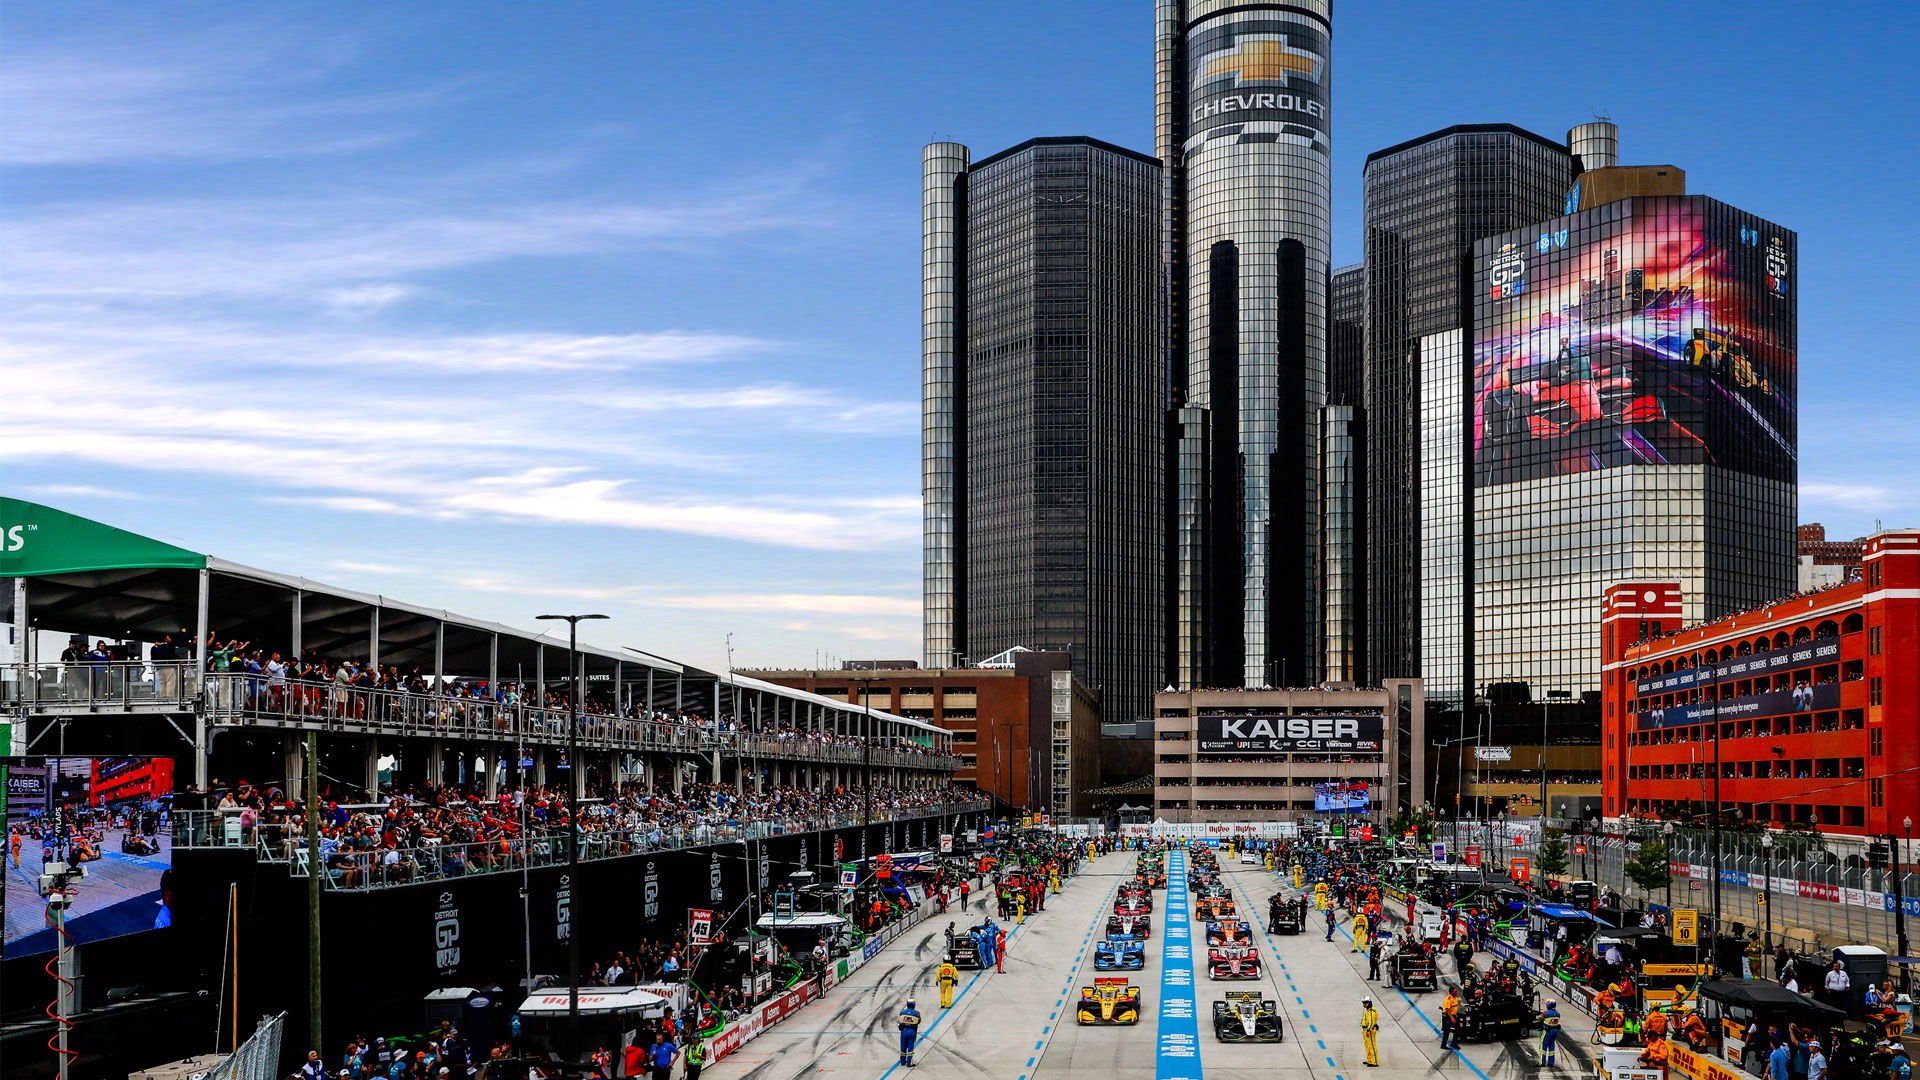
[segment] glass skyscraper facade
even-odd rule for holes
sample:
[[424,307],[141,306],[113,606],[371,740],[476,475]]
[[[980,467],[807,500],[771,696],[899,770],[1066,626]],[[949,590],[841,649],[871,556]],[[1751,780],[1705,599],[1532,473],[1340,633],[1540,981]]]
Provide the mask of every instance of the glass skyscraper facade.
[[1086,138],[1042,138],[969,164],[964,146],[934,143],[923,156],[923,376],[927,664],[942,666],[986,658],[1014,646],[1070,651],[1076,675],[1101,691],[1103,717],[1109,724],[1145,720],[1165,669],[1164,314],[1159,237],[1161,168],[1151,157]]
[[1364,515],[1366,576],[1366,679],[1422,676],[1431,704],[1458,703],[1470,656],[1466,614],[1465,476],[1463,343],[1472,313],[1467,273],[1473,242],[1560,213],[1577,167],[1566,146],[1510,124],[1454,126],[1372,153],[1364,166],[1364,322],[1367,491]]
[[1474,593],[1478,673],[1489,683],[1526,683],[1535,701],[1559,691],[1575,697],[1599,691],[1603,592],[1621,581],[1677,582],[1688,624],[1764,603],[1794,591],[1797,500],[1797,240],[1793,232],[1705,196],[1630,197],[1483,240],[1475,246],[1471,405]]
[[1322,549],[1322,643],[1321,678],[1329,683],[1364,683],[1366,603],[1365,526],[1366,487],[1364,389],[1364,266],[1357,264],[1332,271],[1329,288],[1328,369],[1328,404],[1321,419]]
[[1330,6],[1327,0],[1249,4],[1230,0],[1158,0],[1156,7],[1156,150],[1164,168],[1163,239],[1169,295],[1168,398],[1174,411],[1172,679],[1181,687],[1307,685],[1318,679],[1322,659],[1321,410],[1327,403],[1327,321],[1330,215]]

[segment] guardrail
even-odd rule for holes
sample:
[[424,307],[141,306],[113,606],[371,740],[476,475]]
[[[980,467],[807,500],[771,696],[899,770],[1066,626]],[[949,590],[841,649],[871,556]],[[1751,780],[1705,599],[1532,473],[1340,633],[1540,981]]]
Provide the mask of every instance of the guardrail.
[[[567,863],[571,832],[553,831],[485,842],[428,844],[410,847],[352,849],[323,838],[323,887],[334,891],[363,891]],[[736,820],[665,829],[653,826],[605,827],[594,823],[581,834],[580,860],[586,861],[755,840],[796,833],[860,826],[866,818],[861,810],[743,822]],[[247,824],[247,810],[175,811],[171,817],[175,849],[251,849],[263,862],[287,864],[295,877],[309,873],[304,828],[296,823]],[[922,807],[875,808],[871,820],[876,823],[943,817],[988,810],[990,803],[983,801],[934,804]]]
[[[202,704],[210,725],[240,727],[282,727],[366,734],[470,739],[528,745],[561,746],[568,741],[567,711],[453,694],[419,693],[274,678],[254,673],[207,674],[204,704],[198,701],[197,669],[191,661],[146,664],[76,663],[0,666],[0,701],[26,712],[194,711]],[[724,753],[791,760],[873,765],[954,772],[963,766],[957,755],[922,752],[885,745],[866,746],[854,736],[825,741],[797,731],[789,735],[722,729],[695,723],[625,717],[583,712],[578,741],[587,749],[696,754]]]

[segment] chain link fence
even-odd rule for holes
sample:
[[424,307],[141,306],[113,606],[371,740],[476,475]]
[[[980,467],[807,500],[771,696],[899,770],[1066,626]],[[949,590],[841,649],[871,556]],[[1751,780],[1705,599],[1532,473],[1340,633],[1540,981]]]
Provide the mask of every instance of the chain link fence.
[[280,1057],[284,1024],[286,1013],[275,1016],[262,1017],[252,1035],[230,1056],[208,1072],[206,1080],[279,1080]]

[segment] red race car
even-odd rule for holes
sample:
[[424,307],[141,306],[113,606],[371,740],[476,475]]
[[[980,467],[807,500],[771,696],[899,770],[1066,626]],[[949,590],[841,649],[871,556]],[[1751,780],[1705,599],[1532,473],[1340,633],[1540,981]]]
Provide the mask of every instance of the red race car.
[[1214,980],[1232,979],[1255,979],[1261,976],[1260,959],[1256,948],[1250,945],[1229,945],[1208,949],[1208,976]]

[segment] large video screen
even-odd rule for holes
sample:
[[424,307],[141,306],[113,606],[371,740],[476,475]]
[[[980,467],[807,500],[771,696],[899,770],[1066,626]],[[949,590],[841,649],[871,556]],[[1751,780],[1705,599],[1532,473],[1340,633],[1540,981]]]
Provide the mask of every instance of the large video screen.
[[1640,464],[1710,464],[1774,480],[1796,476],[1795,235],[1703,196],[1627,199],[1483,242],[1476,248],[1475,400],[1475,486],[1484,486]]
[[66,912],[66,930],[75,944],[170,926],[172,762],[169,758],[83,757],[0,758],[0,779],[6,792],[5,919],[0,954],[8,958],[52,951],[56,945],[41,887],[42,876],[55,861],[84,867],[87,875],[76,883],[76,898]]

